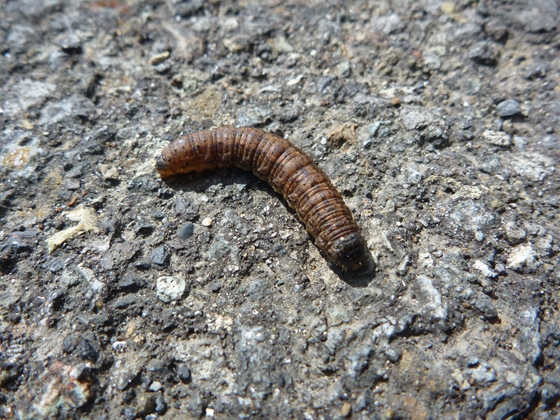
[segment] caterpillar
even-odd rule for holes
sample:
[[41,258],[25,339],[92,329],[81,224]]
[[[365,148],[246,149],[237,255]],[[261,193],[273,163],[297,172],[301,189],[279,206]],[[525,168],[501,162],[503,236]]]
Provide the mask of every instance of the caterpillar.
[[366,261],[366,252],[364,242],[359,229],[341,195],[332,184],[329,178],[313,161],[307,154],[287,140],[257,128],[225,126],[197,132],[178,138],[166,147],[156,161],[156,169],[162,178],[182,173],[199,172],[215,169],[236,167],[251,171],[259,178],[269,183],[275,191],[283,195],[289,206],[293,208],[320,250],[324,252],[329,260],[339,265],[345,270],[354,270],[360,268]]

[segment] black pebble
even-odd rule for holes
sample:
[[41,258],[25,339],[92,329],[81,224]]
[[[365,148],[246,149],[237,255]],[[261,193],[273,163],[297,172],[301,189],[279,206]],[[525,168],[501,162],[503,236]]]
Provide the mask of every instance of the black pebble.
[[194,224],[190,222],[189,222],[180,226],[178,230],[177,236],[182,239],[187,239],[193,236],[194,230]]

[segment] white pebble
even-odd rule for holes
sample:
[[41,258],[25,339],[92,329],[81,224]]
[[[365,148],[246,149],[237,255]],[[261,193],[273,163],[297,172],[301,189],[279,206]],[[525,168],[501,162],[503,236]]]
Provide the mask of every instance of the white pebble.
[[155,392],[159,391],[163,387],[161,383],[157,381],[155,381],[150,385],[149,389],[150,391]]
[[496,277],[498,275],[489,267],[483,262],[479,260],[476,260],[473,265],[473,267],[481,272],[485,277],[492,278]]
[[526,245],[520,245],[514,248],[510,254],[507,260],[507,267],[516,270],[518,270],[525,266],[530,268],[534,268],[535,264],[536,256],[535,252],[530,244]]
[[178,277],[172,276],[165,276],[157,279],[156,285],[157,295],[159,299],[165,302],[169,302],[173,300],[176,300],[181,298],[186,288],[186,283],[184,279]]
[[203,226],[207,227],[211,227],[213,222],[213,220],[209,217],[207,217],[203,219],[201,223],[202,223]]
[[127,342],[125,341],[117,341],[112,344],[112,350],[118,353],[120,353],[124,352],[127,347]]

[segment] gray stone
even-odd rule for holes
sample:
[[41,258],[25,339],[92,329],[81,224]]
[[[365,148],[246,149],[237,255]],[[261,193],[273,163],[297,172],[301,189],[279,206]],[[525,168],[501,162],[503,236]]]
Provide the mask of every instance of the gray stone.
[[440,59],[436,54],[432,53],[427,53],[423,55],[423,63],[428,69],[433,70],[437,70],[441,68],[442,64],[441,60]]
[[516,115],[520,112],[520,105],[518,101],[514,100],[505,100],[497,105],[496,110],[498,116],[503,117],[508,117]]
[[351,74],[352,69],[351,68],[350,62],[346,61],[342,61],[338,66],[338,73],[340,77],[349,77]]
[[296,107],[289,107],[291,108],[284,109],[276,114],[275,117],[278,121],[285,123],[292,122],[298,119],[298,118],[300,114],[300,109]]
[[137,291],[142,288],[146,287],[146,281],[144,278],[134,275],[127,275],[118,282],[117,286],[119,290],[133,292]]
[[140,373],[140,369],[133,368],[135,369],[121,369],[114,373],[115,382],[118,390],[123,391],[137,378]]
[[433,117],[431,113],[430,113],[424,109],[411,109],[404,113],[402,117],[402,122],[404,126],[407,130],[423,129],[425,127],[431,122],[433,121]]
[[208,259],[212,261],[216,261],[223,260],[225,257],[234,262],[238,261],[239,257],[239,251],[237,247],[232,243],[226,239],[225,235],[216,235],[215,239],[208,250]]
[[483,27],[479,24],[475,22],[468,22],[457,26],[454,32],[454,38],[457,38],[458,40],[465,39],[474,39],[475,36],[479,34],[483,31]]
[[327,341],[325,342],[325,346],[328,350],[330,355],[335,355],[338,349],[339,349],[346,338],[346,333],[344,328],[329,328],[327,332]]
[[401,355],[395,350],[394,349],[390,347],[387,347],[383,349],[383,350],[387,358],[390,362],[395,363],[399,360]]
[[526,79],[531,80],[539,78],[543,78],[546,77],[549,68],[548,63],[544,62],[540,62],[536,63],[532,63],[527,67],[523,76]]
[[37,39],[37,35],[33,28],[29,26],[18,25],[14,25],[12,30],[8,34],[5,40],[7,45],[9,48],[11,53],[14,54],[20,53],[25,51],[32,42]]
[[192,222],[198,215],[197,209],[195,205],[186,199],[179,197],[175,203],[174,207],[174,211],[177,217],[187,220]]
[[194,230],[194,224],[190,222],[189,222],[180,226],[177,233],[177,236],[182,239],[187,239],[193,236]]
[[450,217],[457,225],[469,230],[476,231],[484,231],[492,227],[495,221],[495,218],[493,214],[486,211],[486,210],[482,205],[471,200],[458,203],[455,207],[455,210]]
[[480,64],[487,65],[496,65],[499,55],[498,51],[495,45],[487,41],[481,41],[474,46],[468,53],[468,57],[474,61]]
[[136,225],[135,229],[135,233],[138,235],[144,236],[148,236],[152,234],[154,230],[154,226],[149,223],[144,222],[140,222]]
[[509,33],[507,26],[503,24],[499,19],[493,19],[484,25],[484,29],[486,33],[490,35],[495,41],[500,42],[504,42],[508,39]]
[[161,212],[163,211],[157,210],[152,215],[154,219],[158,220],[162,220],[166,217],[165,214],[166,213]]
[[133,294],[128,295],[120,298],[115,302],[114,307],[118,309],[122,309],[126,308],[131,305],[135,304],[138,300],[137,296]]
[[157,247],[150,255],[150,259],[153,263],[158,265],[159,266],[164,266],[168,264],[170,258],[170,254],[166,249],[164,245]]
[[191,0],[189,1],[173,1],[174,5],[173,10],[175,14],[183,18],[186,18],[191,16],[200,10],[203,6],[202,0]]
[[370,137],[375,137],[379,128],[382,124],[382,122],[381,121],[377,121],[368,126],[368,133]]
[[531,308],[527,308],[527,309],[520,311],[518,315],[518,324],[520,331],[519,335],[520,349],[524,356],[528,359],[531,364],[536,364],[541,357],[543,344],[540,333],[539,334],[541,321],[540,319],[538,310]]
[[544,384],[541,390],[541,395],[545,404],[549,406],[555,405],[560,398],[560,375],[557,371],[551,372],[544,372],[543,379]]
[[162,415],[166,412],[168,407],[167,404],[167,403],[161,395],[158,395],[156,399],[156,403],[155,410],[154,410],[157,414]]
[[143,417],[150,413],[154,412],[156,405],[156,395],[147,393],[143,393],[136,397],[135,403],[135,407],[136,417]]
[[479,360],[476,356],[472,356],[472,355],[466,358],[465,362],[467,366],[468,367],[472,368],[478,366],[479,362]]
[[526,231],[521,228],[517,226],[515,222],[512,221],[507,223],[505,227],[507,238],[510,244],[515,245],[519,244],[524,240],[526,236]]
[[483,137],[490,143],[496,146],[507,147],[511,145],[511,136],[507,133],[499,131],[491,130],[487,130],[482,133]]
[[64,268],[64,261],[58,258],[53,258],[49,261],[48,265],[48,269],[53,273],[56,273]]
[[485,318],[490,319],[494,319],[498,317],[498,313],[493,303],[491,298],[483,293],[480,292],[476,293],[476,297],[473,302],[474,307],[480,311],[484,316]]
[[496,381],[496,372],[492,366],[486,362],[480,362],[475,368],[467,370],[467,374],[469,374],[474,381],[482,384],[489,383]]
[[489,156],[487,160],[486,158],[481,164],[479,168],[481,171],[490,174],[499,174],[504,172],[501,163],[500,159],[496,156]]
[[405,27],[405,23],[401,20],[398,14],[392,13],[393,14],[388,14],[377,17],[371,21],[372,26],[372,30],[376,33],[380,33],[389,34],[399,32]]
[[368,389],[361,393],[361,395],[357,398],[356,402],[353,407],[353,411],[357,413],[366,409],[372,404],[374,403],[374,400],[372,396],[371,390]]
[[65,179],[64,184],[65,184],[65,188],[71,191],[74,191],[79,189],[80,187],[80,181],[76,179],[71,179]]
[[520,11],[517,7],[511,12],[512,18],[523,24],[526,31],[532,33],[549,32],[558,27],[558,3],[554,0],[533,0],[533,1],[525,3]]
[[65,287],[70,288],[76,286],[80,283],[81,279],[81,276],[75,270],[68,268],[66,268],[62,273],[60,279],[61,282]]
[[60,39],[58,43],[62,50],[67,54],[82,54],[82,44],[80,38],[75,34],[71,34]]
[[191,378],[191,371],[189,367],[185,364],[179,364],[176,369],[176,373],[179,378],[183,383],[186,383],[190,382]]

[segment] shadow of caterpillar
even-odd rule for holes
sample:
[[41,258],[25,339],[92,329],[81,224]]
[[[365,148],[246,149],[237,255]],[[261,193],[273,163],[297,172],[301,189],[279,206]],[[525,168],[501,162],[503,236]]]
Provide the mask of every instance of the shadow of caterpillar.
[[181,173],[199,172],[212,169],[237,167],[251,171],[259,178],[266,181],[279,193],[283,195],[289,205],[295,210],[320,249],[325,253],[328,259],[346,269],[356,269],[361,267],[366,258],[365,246],[358,227],[343,199],[328,177],[313,161],[307,154],[283,138],[256,128],[227,126],[197,132],[178,138],[164,149],[156,164],[156,168],[162,178]]

